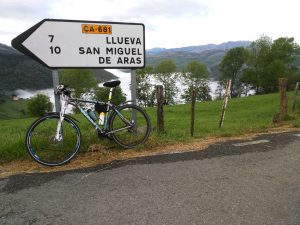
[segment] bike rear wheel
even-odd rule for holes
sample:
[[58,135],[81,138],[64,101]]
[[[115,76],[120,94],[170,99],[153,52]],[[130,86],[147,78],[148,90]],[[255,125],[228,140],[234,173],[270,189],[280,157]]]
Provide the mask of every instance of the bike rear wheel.
[[151,124],[150,120],[148,116],[144,110],[138,106],[134,105],[128,105],[124,105],[118,108],[119,113],[114,112],[111,116],[109,126],[110,124],[110,128],[111,136],[116,143],[126,148],[132,148],[142,144],[148,139],[151,129]]
[[37,162],[43,165],[50,166],[57,166],[62,165],[68,162],[73,158],[80,148],[81,139],[81,135],[80,131],[78,127],[72,119],[65,117],[61,124],[61,128],[59,132],[59,138],[56,137],[57,128],[60,117],[58,114],[52,114],[43,116],[36,120],[30,127],[27,132],[26,137],[26,144],[27,150],[30,156]]

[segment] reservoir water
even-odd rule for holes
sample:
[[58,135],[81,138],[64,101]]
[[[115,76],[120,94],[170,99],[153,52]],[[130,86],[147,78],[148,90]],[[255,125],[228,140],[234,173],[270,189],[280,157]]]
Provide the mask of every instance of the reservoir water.
[[[131,100],[130,82],[131,84],[131,75],[130,73],[115,69],[108,69],[106,70],[110,72],[117,76],[121,82],[121,86],[122,90],[126,95],[127,100]],[[50,89],[34,90],[36,91],[19,89],[15,91],[15,93],[18,97],[23,98],[29,98],[37,94],[38,93],[42,93],[50,97],[51,102],[53,103],[54,101],[54,92],[52,88],[48,88]],[[217,81],[210,81],[209,85],[211,89],[211,95],[214,99],[215,93],[215,91],[217,87]],[[176,97],[177,101],[181,102],[180,101],[179,97],[184,87],[180,84],[182,83],[178,82],[177,86],[180,90]],[[102,86],[102,83],[98,85]]]

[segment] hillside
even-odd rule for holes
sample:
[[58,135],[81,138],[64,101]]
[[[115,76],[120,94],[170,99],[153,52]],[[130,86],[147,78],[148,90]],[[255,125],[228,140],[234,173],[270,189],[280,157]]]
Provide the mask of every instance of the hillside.
[[10,94],[13,90],[18,89],[42,89],[50,87],[52,81],[51,72],[50,70],[40,65],[26,56],[18,52],[11,47],[0,44],[0,77],[1,81],[0,86],[0,90],[6,94]]
[[[1,81],[0,86],[0,98],[5,98],[2,96],[9,96],[17,89],[26,89],[37,90],[52,87],[52,79],[51,70],[43,66],[9,46],[0,44],[0,77]],[[154,66],[158,64],[163,59],[173,59],[177,66],[177,70],[181,71],[184,66],[191,60],[198,60],[204,62],[208,67],[212,77],[218,79],[219,73],[217,66],[228,49],[239,46],[247,46],[251,43],[247,41],[239,41],[237,42],[229,42],[218,45],[212,44],[169,49],[161,48],[155,48],[146,51],[146,64]],[[98,82],[102,82],[117,78],[113,74],[101,69],[93,70],[93,72],[95,77]]]
[[[0,100],[3,94],[10,95],[14,89],[29,89],[36,90],[51,87],[52,81],[51,71],[37,63],[28,57],[22,54],[10,47],[0,43],[0,77],[1,81],[0,86]],[[249,41],[230,41],[219,45],[213,44],[166,49],[167,48],[155,48],[146,50],[146,65],[155,66],[163,59],[171,59],[175,61],[177,67],[177,71],[181,71],[191,60],[197,60],[201,61],[207,65],[212,79],[218,80],[220,74],[218,66],[226,52],[231,48],[243,46],[243,47],[247,47],[252,43]],[[95,77],[98,82],[102,82],[116,78],[113,74],[101,69],[93,70],[93,72]],[[297,58],[296,64],[300,69],[300,57]]]
[[189,61],[194,60],[198,60],[204,63],[208,66],[212,78],[218,79],[219,75],[219,72],[217,67],[220,62],[227,51],[232,48],[241,46],[246,47],[250,46],[251,41],[237,41],[235,42],[228,42],[217,45],[216,44],[212,44],[186,47],[169,49],[160,48],[156,48],[152,49],[146,51],[147,55],[146,56],[146,61],[147,65],[156,66],[161,60],[166,59],[171,59],[175,61],[178,71],[182,71],[182,70]]
[[226,42],[218,45],[216,44],[210,44],[204,45],[192,46],[177,48],[166,49],[164,48],[155,48],[147,50],[147,54],[150,55],[156,55],[162,53],[167,53],[182,52],[186,52],[199,53],[207,51],[216,50],[222,50],[226,51],[232,48],[242,46],[246,47],[250,45],[251,42],[249,41],[229,41],[231,42]]
[[[30,58],[15,50],[11,47],[1,44],[0,45],[0,97],[4,95],[10,96],[14,90],[19,89],[27,89],[34,90],[43,89],[47,88],[52,87],[52,75],[51,70],[41,65]],[[102,69],[93,70],[94,76],[98,82],[102,82],[113,79],[118,78],[111,73]]]
[[19,99],[21,100],[15,101],[9,100],[4,102],[0,104],[0,120],[5,119],[12,119],[25,118],[29,116],[28,113],[27,105],[28,101],[24,99]]

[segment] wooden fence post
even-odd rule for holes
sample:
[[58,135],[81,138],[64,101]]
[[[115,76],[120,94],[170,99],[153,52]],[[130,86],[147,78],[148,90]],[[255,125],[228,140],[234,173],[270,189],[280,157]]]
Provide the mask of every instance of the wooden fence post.
[[163,86],[161,85],[157,85],[156,88],[157,107],[157,128],[159,132],[164,131],[164,123],[163,106],[164,101],[163,90]]
[[292,110],[294,112],[296,108],[297,104],[297,97],[299,89],[299,82],[297,82],[296,85],[294,93],[293,103]]
[[196,91],[194,90],[192,91],[191,102],[191,123],[190,132],[192,137],[194,134],[194,128],[195,112],[195,107],[196,95]]
[[219,126],[220,129],[223,125],[225,116],[226,107],[227,109],[228,98],[231,92],[231,80],[227,80],[226,88],[225,91],[223,104],[222,108],[220,121]]
[[280,106],[279,121],[282,121],[287,115],[287,102],[286,87],[286,83],[287,79],[285,78],[279,78],[279,85],[280,101]]

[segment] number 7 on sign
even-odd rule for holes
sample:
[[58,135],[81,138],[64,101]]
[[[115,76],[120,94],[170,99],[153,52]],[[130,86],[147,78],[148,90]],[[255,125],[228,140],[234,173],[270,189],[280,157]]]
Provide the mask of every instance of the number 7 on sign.
[[[54,54],[60,54],[61,52],[61,48],[57,46],[53,47],[52,45],[50,48],[51,55],[52,54],[56,53]],[[48,35],[50,39],[50,43],[52,43],[54,39],[54,35]]]
[[48,35],[50,38],[50,43],[52,43],[54,38],[54,35]]

